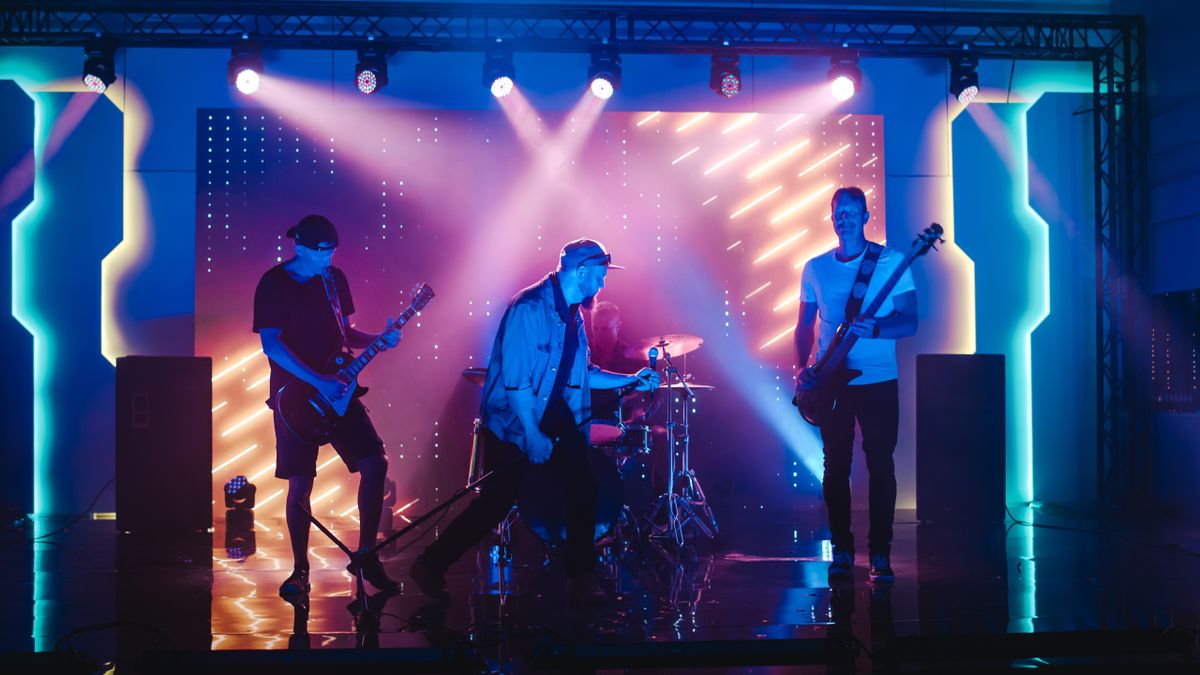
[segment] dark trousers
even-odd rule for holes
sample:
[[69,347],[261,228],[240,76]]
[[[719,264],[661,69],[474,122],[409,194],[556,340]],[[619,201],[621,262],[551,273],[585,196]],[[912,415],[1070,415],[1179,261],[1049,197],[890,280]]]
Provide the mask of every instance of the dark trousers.
[[[464,511],[449,524],[439,538],[425,549],[425,560],[434,567],[445,569],[476,544],[505,518],[522,488],[531,464],[526,456],[516,445],[502,441],[485,427],[480,432],[483,438],[485,469],[497,471],[483,485],[479,494]],[[594,537],[596,522],[597,487],[586,458],[587,438],[580,432],[565,434],[555,446],[545,466],[564,494],[566,505],[566,569],[568,577],[577,578],[592,573],[595,561]]]
[[851,500],[850,477],[856,420],[862,432],[862,444],[869,474],[869,503],[870,521],[868,544],[869,554],[890,554],[897,491],[893,455],[897,441],[899,416],[898,383],[895,379],[879,383],[847,387],[839,396],[833,413],[820,428],[824,448],[824,466],[823,489],[833,546],[849,550],[855,548],[851,531]]

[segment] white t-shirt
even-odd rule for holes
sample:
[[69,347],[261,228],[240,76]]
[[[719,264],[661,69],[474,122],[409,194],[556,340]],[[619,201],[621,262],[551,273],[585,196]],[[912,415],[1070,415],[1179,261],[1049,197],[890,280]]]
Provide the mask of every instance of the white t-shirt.
[[[809,260],[804,266],[801,281],[801,301],[808,303],[816,302],[818,309],[818,360],[823,355],[836,334],[837,327],[844,321],[846,305],[864,253],[849,261],[838,261],[835,248]],[[897,366],[895,352],[895,340],[883,338],[871,339],[859,338],[847,355],[847,366],[863,373],[851,381],[852,385],[872,384],[897,378]],[[905,254],[884,246],[862,305],[863,310],[872,302],[886,282],[903,261]],[[894,297],[915,289],[910,269],[906,269],[877,312],[876,317],[884,317],[894,312]]]

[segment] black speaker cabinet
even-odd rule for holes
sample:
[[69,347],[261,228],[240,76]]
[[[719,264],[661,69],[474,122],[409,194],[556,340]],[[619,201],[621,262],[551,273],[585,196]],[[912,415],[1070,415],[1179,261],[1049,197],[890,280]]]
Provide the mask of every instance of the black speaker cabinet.
[[187,532],[208,530],[212,525],[211,486],[212,452],[212,361],[206,357],[165,357],[129,356],[116,359],[116,527],[121,532]]
[[1005,516],[1006,435],[1005,430],[1005,364],[1003,355],[975,354],[971,355],[917,355],[916,457],[917,467],[917,516],[920,521],[939,523],[1001,523]]

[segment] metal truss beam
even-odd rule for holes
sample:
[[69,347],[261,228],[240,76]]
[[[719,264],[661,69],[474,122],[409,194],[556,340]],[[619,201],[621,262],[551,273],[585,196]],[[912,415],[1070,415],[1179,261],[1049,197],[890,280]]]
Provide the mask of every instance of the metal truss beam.
[[246,38],[265,48],[354,50],[369,41],[390,51],[480,51],[500,38],[518,52],[587,52],[598,42],[613,44],[623,53],[669,54],[708,53],[725,43],[744,55],[823,55],[847,46],[866,56],[915,58],[943,56],[967,46],[981,58],[1089,61],[1093,63],[1094,171],[1096,234],[1097,503],[1109,510],[1148,502],[1151,454],[1148,350],[1147,129],[1145,102],[1145,28],[1141,17],[950,12],[830,11],[805,9],[545,4],[484,4],[292,2],[32,1],[0,1],[0,45],[73,46],[100,39],[120,47],[228,47]]
[[845,46],[873,56],[939,56],[967,45],[983,57],[1087,60],[1119,43],[1127,30],[1130,18],[1087,15],[839,11],[769,8],[485,4],[293,2],[147,2],[139,0],[107,2],[25,1],[0,2],[0,45],[80,45],[99,36],[126,47],[173,47],[228,46],[244,36],[266,47],[297,49],[353,49],[369,39],[392,50],[477,51],[500,38],[517,50],[544,52],[585,52],[600,41],[618,44],[624,53],[705,53],[725,43],[744,54],[788,54],[825,53]]

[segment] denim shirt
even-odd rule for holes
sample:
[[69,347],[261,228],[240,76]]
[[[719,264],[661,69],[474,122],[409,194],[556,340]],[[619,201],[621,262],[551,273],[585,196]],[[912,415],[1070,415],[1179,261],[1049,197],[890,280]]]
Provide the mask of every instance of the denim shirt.
[[[566,325],[556,309],[552,279],[548,275],[535,284],[519,292],[510,302],[501,321],[493,346],[484,386],[480,414],[482,424],[503,440],[525,448],[525,430],[508,399],[507,390],[532,389],[534,404],[534,419],[540,422],[546,410],[564,348]],[[589,386],[590,354],[583,322],[581,318],[576,321],[578,333],[578,346],[563,396],[577,423],[585,433],[591,414],[591,396]]]

